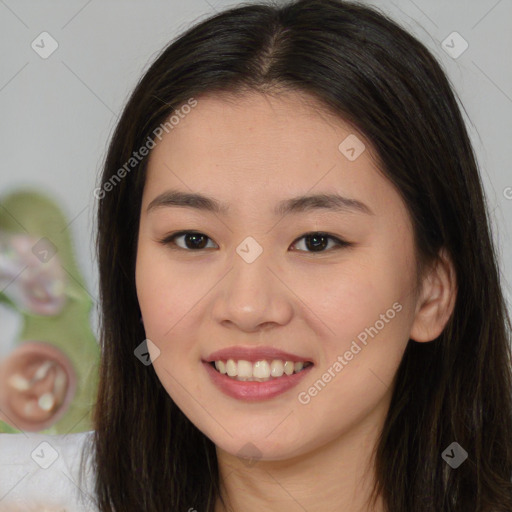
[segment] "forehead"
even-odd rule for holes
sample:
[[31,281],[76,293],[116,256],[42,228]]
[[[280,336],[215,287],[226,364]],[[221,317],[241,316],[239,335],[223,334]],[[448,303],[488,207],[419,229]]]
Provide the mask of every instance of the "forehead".
[[[241,95],[208,95],[197,98],[197,105],[193,108],[158,141],[149,158],[143,202],[146,207],[153,198],[167,188],[200,193],[216,197],[225,204],[234,203],[234,210],[241,205],[259,211],[262,203],[315,192],[336,192],[347,197],[358,197],[366,203],[373,203],[377,210],[391,200],[400,202],[400,198],[389,182],[379,171],[372,145],[346,121],[330,113],[311,97],[291,92],[274,96],[252,93]],[[346,157],[347,142],[356,149],[356,159]]]
[[[180,116],[179,122],[166,132],[153,151],[150,160],[158,157],[175,160],[185,157],[191,163],[231,162],[232,171],[237,167],[249,169],[253,166],[261,174],[266,171],[269,175],[276,175],[278,170],[284,171],[292,165],[298,173],[302,169],[301,160],[308,166],[314,161],[324,168],[329,159],[337,162],[341,156],[338,146],[349,135],[355,135],[355,129],[342,119],[329,113],[322,105],[309,96],[292,92],[288,92],[273,96],[258,93],[207,95],[197,98],[197,105],[186,114]],[[360,134],[356,134],[359,139],[365,138]],[[365,145],[369,149],[369,143],[365,140]]]
[[[246,160],[254,153],[251,148],[261,149],[261,144],[266,144],[267,151],[258,153],[259,162],[264,160],[266,154],[278,149],[280,153],[284,150],[302,149],[301,154],[311,158],[323,148],[331,146],[344,134],[355,134],[356,130],[345,121],[327,110],[323,105],[310,96],[293,92],[284,92],[272,95],[251,92],[242,94],[230,95],[226,93],[204,95],[197,100],[197,105],[186,114],[181,116],[178,124],[172,128],[172,132],[163,134],[168,143],[172,138],[175,144],[194,144],[196,149],[203,155],[217,148],[230,148],[233,152],[239,147],[238,153],[244,153]],[[191,140],[191,131],[197,140]],[[309,142],[308,146],[302,145],[305,141]],[[277,155],[272,154],[274,160]],[[363,135],[357,134],[362,139]]]

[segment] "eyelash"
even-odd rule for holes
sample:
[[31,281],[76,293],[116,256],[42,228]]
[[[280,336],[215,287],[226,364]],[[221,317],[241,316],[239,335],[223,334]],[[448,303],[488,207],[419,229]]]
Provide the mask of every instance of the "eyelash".
[[[174,245],[173,250],[180,249],[189,252],[199,252],[205,250],[205,248],[195,249],[190,249],[177,246],[173,239],[189,234],[204,236],[210,240],[212,240],[203,233],[194,231],[179,231],[168,235],[162,239],[159,239],[158,242],[165,246]],[[320,231],[312,231],[304,234],[295,240],[292,245],[294,245],[300,240],[308,236],[316,235],[320,235],[331,240],[335,241],[337,245],[334,249],[340,249],[345,247],[351,247],[353,244],[328,233]],[[300,250],[297,252],[308,252],[311,254],[320,254],[330,251],[326,249],[321,251],[306,251]]]

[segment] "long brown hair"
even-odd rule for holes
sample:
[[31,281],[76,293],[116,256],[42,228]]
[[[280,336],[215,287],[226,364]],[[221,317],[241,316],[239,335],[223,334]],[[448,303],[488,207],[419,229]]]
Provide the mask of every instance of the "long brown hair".
[[[443,247],[455,264],[458,292],[454,311],[443,333],[430,344],[410,340],[394,380],[393,398],[376,450],[376,482],[374,496],[381,495],[389,512],[499,512],[512,511],[512,389],[510,337],[511,327],[502,292],[496,252],[491,236],[485,199],[476,161],[455,95],[441,67],[426,47],[377,9],[338,0],[301,0],[282,5],[252,2],[221,12],[191,27],[162,51],[137,85],[121,115],[109,147],[98,192],[97,241],[100,281],[102,354],[98,397],[94,413],[95,490],[100,512],[133,510],[160,511],[197,509],[212,512],[219,495],[219,477],[214,444],[185,417],[163,388],[151,366],[144,366],[133,354],[145,337],[135,288],[135,260],[140,210],[147,158],[127,168],[133,152],[155,138],[155,130],[179,107],[204,93],[296,91],[313,96],[328,110],[354,125],[370,140],[378,154],[382,171],[396,187],[406,204],[414,226],[416,248],[425,264],[433,262]],[[455,441],[467,451],[469,457],[456,471],[447,465],[440,454]]]

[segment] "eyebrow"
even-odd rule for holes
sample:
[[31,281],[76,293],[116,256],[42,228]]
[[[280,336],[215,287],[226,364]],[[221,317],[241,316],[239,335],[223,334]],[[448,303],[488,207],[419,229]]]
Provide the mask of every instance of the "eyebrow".
[[[338,212],[353,212],[374,215],[374,212],[364,203],[356,199],[344,197],[338,194],[319,193],[321,194],[305,195],[287,199],[281,201],[274,207],[274,215],[279,216],[283,216],[292,213],[296,213],[317,210],[330,210]],[[147,208],[146,212],[163,207],[185,207],[225,215],[229,214],[229,206],[221,202],[214,198],[197,193],[192,193],[175,190],[167,190],[152,200]]]

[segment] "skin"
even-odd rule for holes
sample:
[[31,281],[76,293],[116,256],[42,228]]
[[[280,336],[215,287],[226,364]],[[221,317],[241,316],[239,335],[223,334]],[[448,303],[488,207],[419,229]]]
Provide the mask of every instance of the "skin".
[[[205,96],[151,151],[142,203],[135,279],[146,335],[161,352],[153,351],[153,366],[162,384],[184,413],[217,447],[222,490],[229,507],[217,502],[216,511],[304,510],[314,511],[368,511],[365,501],[373,482],[372,453],[389,407],[392,390],[391,385],[409,338],[426,343],[440,334],[453,308],[456,288],[452,262],[444,255],[424,278],[422,290],[415,289],[416,272],[412,227],[408,211],[397,192],[376,166],[370,143],[343,120],[325,113],[310,99],[293,92],[274,97],[252,93],[236,98]],[[214,351],[234,345],[252,346],[269,345],[316,362],[308,376],[296,387],[270,400],[249,403],[223,395],[211,382],[200,360]],[[275,217],[271,212],[276,202],[290,197],[321,192],[336,193],[364,202],[374,214],[320,210]],[[349,348],[360,332],[373,325],[396,301],[403,307],[308,404],[299,403],[297,393],[308,390]],[[230,213],[224,216],[183,207],[161,207],[146,211],[151,200],[170,188],[210,195],[230,205]],[[183,229],[206,234],[207,247],[200,250],[187,248],[185,236],[175,239],[176,246],[160,244],[158,240]],[[317,253],[306,245],[305,233],[323,231],[354,244],[338,248],[333,240]],[[356,134],[367,148],[355,161],[349,161],[337,147],[349,134]],[[235,250],[248,235],[261,245],[263,253],[249,265]],[[252,463],[236,455],[249,443],[259,450]],[[380,500],[375,511],[385,510]]]

